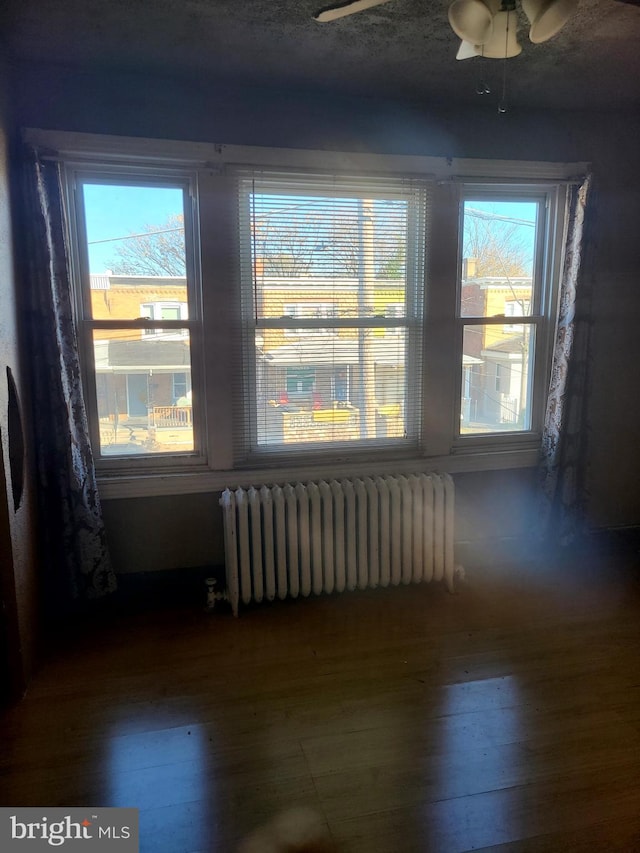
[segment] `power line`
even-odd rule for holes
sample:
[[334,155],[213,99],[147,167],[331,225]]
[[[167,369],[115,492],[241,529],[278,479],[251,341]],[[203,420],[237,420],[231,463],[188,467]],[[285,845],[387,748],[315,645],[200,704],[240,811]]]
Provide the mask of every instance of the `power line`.
[[530,227],[536,227],[536,221],[520,219],[519,218],[504,216],[486,211],[470,208],[465,206],[465,216],[468,215],[472,217],[487,220],[496,220],[519,225],[524,225]]
[[[308,212],[316,212],[315,197],[311,197],[303,202],[295,205],[290,205],[286,207],[279,207],[276,202],[271,210],[268,209],[256,212],[256,218],[259,219],[299,210],[304,210]],[[123,236],[87,241],[87,245],[93,245],[139,238],[160,234],[184,231],[184,227],[177,227],[144,232],[137,234],[131,234]],[[348,217],[347,223],[351,221],[351,217]],[[353,199],[347,199],[347,201],[353,201]]]
[[138,234],[131,234],[120,237],[107,238],[99,240],[88,241],[87,245],[93,245],[110,242],[127,240],[130,239],[136,239],[142,237],[152,236],[159,234],[182,231],[184,231],[184,227],[178,227],[174,228],[171,228],[154,231],[149,231]]
[[[184,231],[184,227],[177,227],[144,232],[116,237],[87,241],[87,245],[94,245],[152,236],[160,234]],[[503,216],[471,208],[465,208],[465,214],[475,218],[490,220],[497,220],[531,227],[535,227],[536,222],[532,221]],[[275,208],[269,211],[264,211],[257,214],[257,217],[265,217],[305,207],[307,205],[298,205],[283,209],[279,209]]]

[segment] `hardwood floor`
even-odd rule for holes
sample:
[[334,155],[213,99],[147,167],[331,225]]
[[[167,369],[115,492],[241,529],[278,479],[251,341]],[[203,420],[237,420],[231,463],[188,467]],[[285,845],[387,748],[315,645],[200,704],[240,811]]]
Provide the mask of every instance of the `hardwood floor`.
[[324,817],[339,850],[348,853],[454,853],[458,851],[640,851],[640,592],[637,559],[583,554],[553,566],[524,561],[503,566],[467,568],[467,579],[453,596],[434,584],[248,607],[236,621],[222,608],[211,617],[198,609],[125,614],[96,622],[79,635],[65,640],[38,674],[23,702],[2,714],[1,805],[138,806],[143,853],[232,853],[248,831],[283,809],[309,805]]

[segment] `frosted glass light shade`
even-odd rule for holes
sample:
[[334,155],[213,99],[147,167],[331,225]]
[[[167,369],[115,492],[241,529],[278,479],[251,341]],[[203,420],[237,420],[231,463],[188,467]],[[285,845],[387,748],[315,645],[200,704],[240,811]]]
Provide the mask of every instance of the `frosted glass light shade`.
[[511,58],[521,54],[522,48],[517,39],[517,18],[515,12],[499,12],[495,13],[493,20],[493,32],[490,39],[481,46],[480,55],[489,58]]
[[543,43],[558,33],[577,9],[579,0],[521,0],[521,5],[531,24],[529,36],[532,43]]
[[462,39],[456,57],[457,60],[463,60],[475,57],[480,54],[481,48]]
[[491,10],[483,0],[454,0],[448,11],[449,22],[455,33],[464,41],[474,44],[485,44],[491,36],[493,29],[493,18]]

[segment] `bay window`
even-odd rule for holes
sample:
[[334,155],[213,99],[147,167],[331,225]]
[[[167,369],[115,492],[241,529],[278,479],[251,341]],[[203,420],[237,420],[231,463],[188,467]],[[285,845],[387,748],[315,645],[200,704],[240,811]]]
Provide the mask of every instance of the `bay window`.
[[541,433],[556,314],[567,178],[584,170],[584,164],[518,164],[165,143],[116,140],[32,131],[60,154],[66,176],[78,331],[89,419],[98,469],[114,495],[120,482],[130,483],[130,494],[153,493],[153,475],[136,492],[136,476],[161,474],[162,489],[206,490],[238,481],[334,476],[361,471],[457,470],[534,465]]

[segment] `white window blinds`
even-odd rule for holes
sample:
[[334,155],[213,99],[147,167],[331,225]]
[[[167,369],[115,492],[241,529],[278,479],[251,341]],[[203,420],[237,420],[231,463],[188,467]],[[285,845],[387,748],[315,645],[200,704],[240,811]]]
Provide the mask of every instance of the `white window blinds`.
[[239,174],[239,194],[244,366],[244,376],[236,403],[243,427],[236,436],[236,461],[246,461],[255,455],[301,453],[361,445],[416,448],[420,440],[420,426],[425,238],[428,189],[424,182],[395,178],[361,178],[257,172]]

